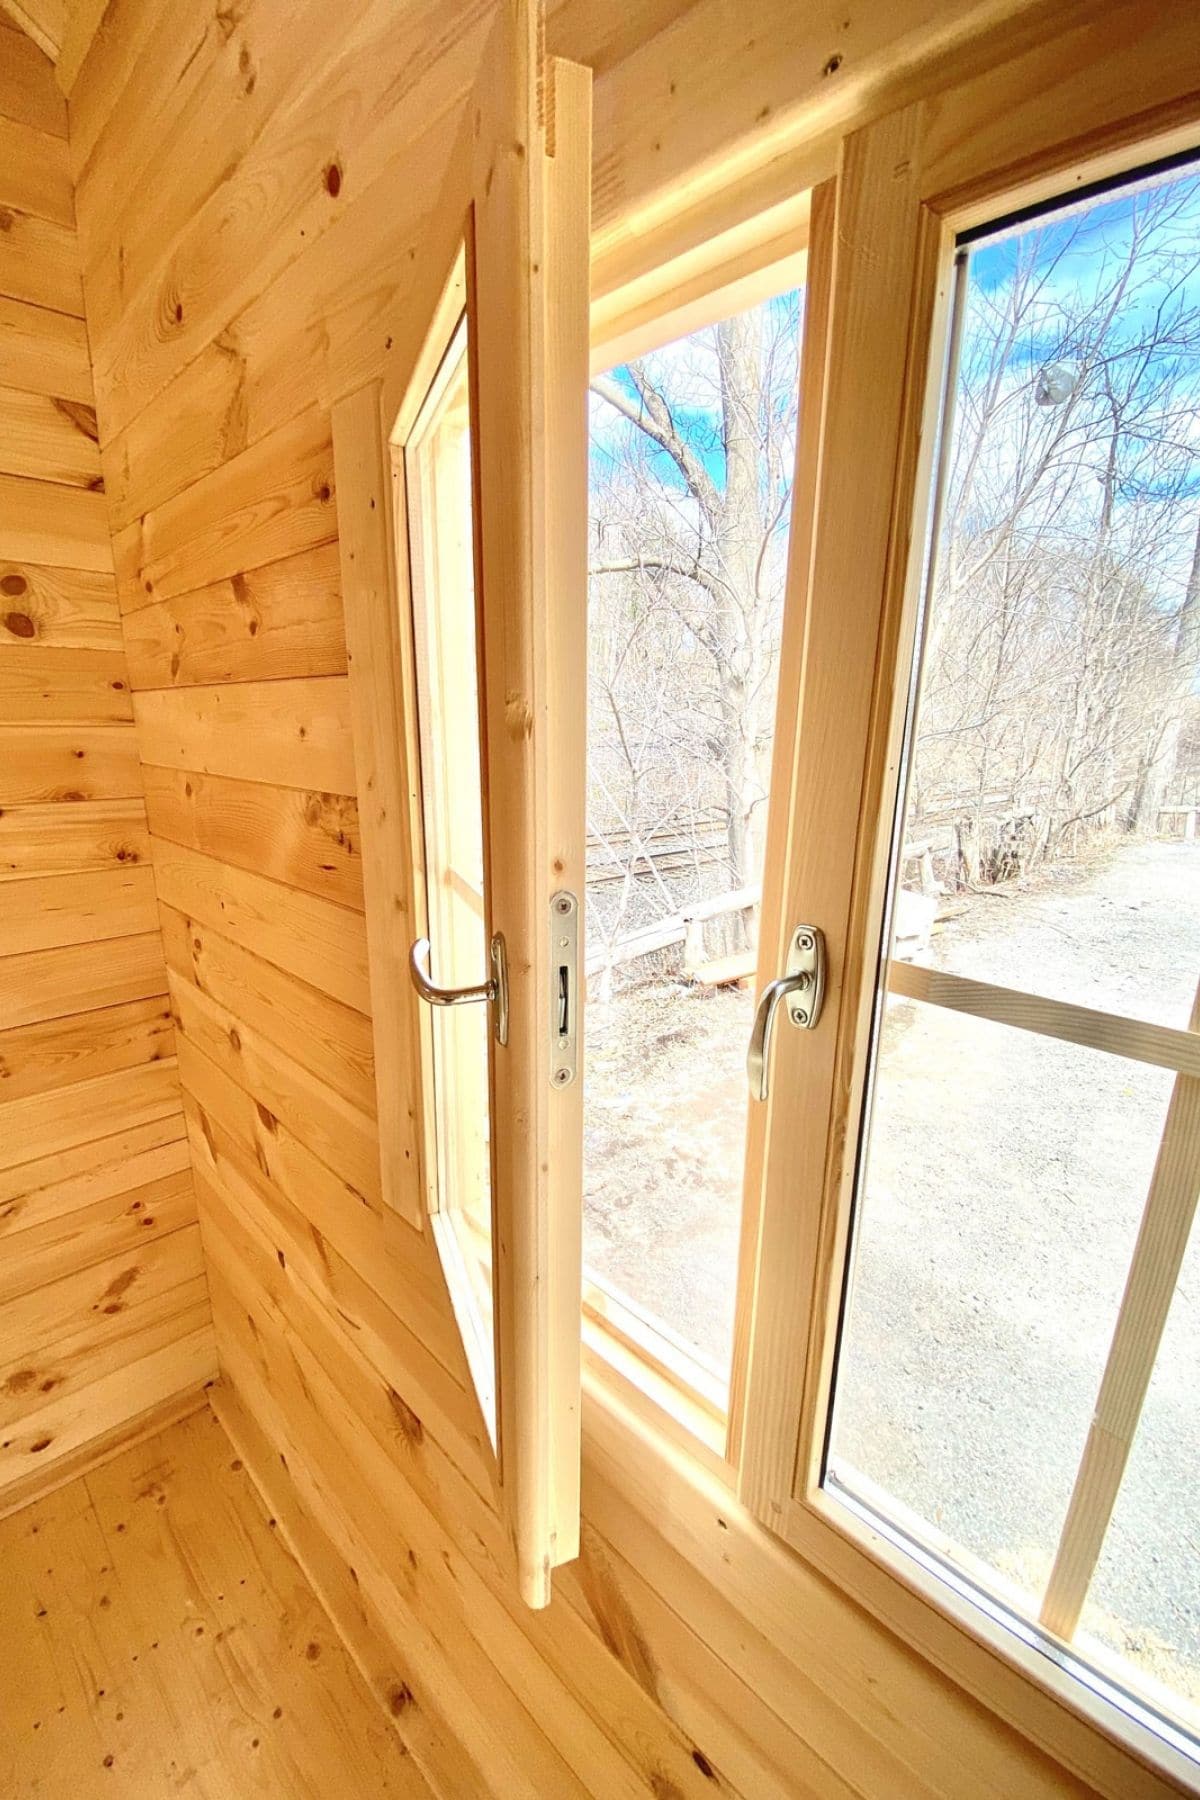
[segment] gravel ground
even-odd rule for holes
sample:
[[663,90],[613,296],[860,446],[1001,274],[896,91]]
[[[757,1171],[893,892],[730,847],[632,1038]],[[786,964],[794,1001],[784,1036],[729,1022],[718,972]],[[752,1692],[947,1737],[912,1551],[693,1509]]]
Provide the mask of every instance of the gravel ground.
[[[863,1472],[960,1547],[1035,1595],[1045,1580],[1091,1414],[1172,1082],[1165,1072],[911,1003],[890,1003],[834,1439],[835,1461]],[[746,1095],[743,1063],[753,1004],[745,992],[700,993],[665,981],[628,993],[589,1017],[587,1261],[727,1369],[731,1336]],[[1106,860],[964,903],[936,931],[930,957],[943,967],[1111,1010],[1186,1026],[1200,963],[1200,843],[1126,845]],[[1083,1626],[1200,1704],[1200,1243],[1191,1246],[1137,1441]]]
[[590,1004],[587,1016],[585,1261],[596,1271],[682,1335],[723,1376],[727,1376],[732,1344],[747,1099],[745,1056],[753,1015],[753,997],[737,989],[707,991],[663,979],[619,995],[605,1008]]

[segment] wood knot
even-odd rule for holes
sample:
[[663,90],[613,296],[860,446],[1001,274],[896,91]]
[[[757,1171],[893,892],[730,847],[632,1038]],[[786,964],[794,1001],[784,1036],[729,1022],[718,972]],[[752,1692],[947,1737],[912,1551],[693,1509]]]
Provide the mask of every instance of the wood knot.
[[32,618],[27,614],[11,610],[5,617],[5,627],[13,636],[24,639],[32,639],[36,634],[36,626]]
[[325,170],[324,183],[327,193],[333,198],[337,198],[340,192],[342,183],[342,171],[340,165],[335,161],[329,164]]
[[395,1390],[389,1386],[388,1391],[388,1400],[399,1427],[401,1435],[406,1443],[413,1446],[420,1445],[423,1441],[423,1426],[419,1417]]
[[508,733],[514,739],[526,738],[531,735],[533,726],[533,714],[532,709],[525,697],[518,695],[509,697],[505,706],[505,720]]
[[11,572],[0,578],[0,590],[5,596],[13,598],[24,595],[28,587],[27,579],[19,573]]

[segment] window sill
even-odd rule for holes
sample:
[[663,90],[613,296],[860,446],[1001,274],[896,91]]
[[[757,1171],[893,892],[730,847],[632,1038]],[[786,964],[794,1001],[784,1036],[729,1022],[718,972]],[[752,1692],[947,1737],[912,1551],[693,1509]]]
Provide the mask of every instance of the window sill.
[[619,1401],[649,1427],[692,1455],[711,1473],[732,1486],[735,1474],[726,1459],[727,1419],[721,1385],[681,1347],[661,1333],[638,1310],[596,1282],[585,1278],[582,1329],[584,1367],[596,1392],[611,1387]]

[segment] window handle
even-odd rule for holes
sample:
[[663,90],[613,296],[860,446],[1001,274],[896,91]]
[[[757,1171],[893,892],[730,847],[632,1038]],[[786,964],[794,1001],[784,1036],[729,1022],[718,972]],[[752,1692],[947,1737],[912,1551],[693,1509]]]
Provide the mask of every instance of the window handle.
[[793,931],[784,974],[768,983],[761,994],[755,1016],[747,1057],[747,1072],[752,1098],[765,1101],[769,1090],[769,1060],[775,1017],[781,1005],[786,1005],[787,1016],[796,1028],[811,1030],[818,1024],[823,1004],[826,974],[826,953],[823,933],[816,927],[802,924]]
[[419,938],[412,946],[409,959],[410,974],[417,993],[432,1006],[454,1006],[482,1002],[495,1006],[494,1027],[496,1039],[502,1047],[508,1043],[509,999],[506,947],[503,935],[497,932],[491,939],[490,952],[492,974],[489,980],[480,984],[455,988],[442,987],[433,981],[429,969],[431,946],[428,938]]

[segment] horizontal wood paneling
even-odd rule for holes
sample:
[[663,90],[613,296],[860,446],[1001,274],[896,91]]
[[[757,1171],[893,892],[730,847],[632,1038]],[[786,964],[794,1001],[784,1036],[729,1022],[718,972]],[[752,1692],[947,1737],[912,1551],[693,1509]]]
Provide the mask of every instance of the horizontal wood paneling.
[[0,472],[91,488],[102,485],[95,415],[88,403],[32,393],[25,389],[0,385]]
[[66,1215],[170,1175],[191,1169],[182,1114],[172,1115],[54,1152],[0,1173],[0,1236],[44,1227]]
[[70,0],[65,9],[66,15],[55,61],[55,79],[62,93],[69,98],[81,67],[106,10],[107,0]]
[[12,1386],[12,1376],[28,1366],[38,1375],[47,1365],[75,1363],[180,1307],[192,1304],[205,1274],[198,1226],[194,1224],[135,1245],[133,1249],[73,1272],[54,1284],[56,1305],[41,1306],[39,1293],[11,1296],[0,1320],[0,1389]]
[[0,383],[44,396],[54,396],[90,405],[93,399],[93,385],[84,320],[0,295]]
[[337,1171],[331,1170],[263,1106],[182,1037],[179,1041],[181,1076],[197,1168],[226,1163],[235,1170],[243,1186],[256,1194],[264,1214],[282,1213],[294,1237],[297,1219],[306,1221],[313,1241],[305,1256],[331,1245],[348,1265],[402,1320],[404,1325],[460,1387],[467,1385],[467,1368],[457,1330],[444,1305],[444,1286],[433,1245],[387,1209],[358,1194]]
[[171,995],[181,1037],[206,1056],[332,1170],[370,1202],[380,1200],[377,1146],[373,1119],[319,1080],[289,1055],[185,979],[171,977]]
[[153,874],[149,866],[39,878],[0,885],[0,942],[8,956],[149,932],[157,927]]
[[[204,1315],[207,1291],[197,1227],[193,1224],[154,1241],[149,1233],[136,1251],[80,1272],[96,1279],[88,1285],[72,1275],[58,1295],[59,1309],[81,1304],[86,1322],[58,1344],[26,1340],[0,1367],[0,1386],[12,1415],[0,1446],[0,1495],[6,1482],[23,1474],[22,1457],[34,1453],[36,1438],[59,1438],[68,1420],[79,1420],[79,1429],[88,1429],[78,1400],[100,1383],[134,1370],[142,1357],[170,1350],[183,1338],[211,1323]],[[41,1294],[17,1294],[5,1299],[5,1315],[20,1329],[35,1319]],[[72,1428],[69,1441],[59,1445],[59,1455],[74,1450],[81,1441]],[[150,1264],[157,1249],[168,1253],[160,1265]],[[170,1394],[194,1383],[181,1381],[165,1390]],[[196,1387],[210,1373],[210,1366],[193,1380]],[[113,1400],[120,1391],[116,1381],[112,1382]]]
[[141,798],[142,788],[135,733],[125,726],[57,726],[37,729],[0,723],[0,805]]
[[135,865],[149,860],[149,836],[142,799],[84,802],[67,805],[32,805],[0,808],[0,880]]
[[4,222],[3,257],[0,261],[0,289],[8,298],[26,302],[75,317],[83,317],[83,293],[73,229],[12,207],[3,209]]
[[3,1118],[4,1136],[0,1146],[0,1166],[8,1168],[42,1157],[52,1152],[177,1113],[179,1105],[179,1082],[174,1057],[129,1070],[92,1077],[64,1089],[57,1089],[6,1102]]
[[258,443],[116,537],[116,564],[122,610],[129,611],[152,600],[165,600],[336,540],[332,448],[328,416],[314,408],[273,436]]
[[262,958],[361,1012],[370,1011],[365,928],[361,915],[345,907],[159,840],[154,843],[154,867],[158,896],[163,903],[205,925],[212,926]]
[[71,98],[71,143],[80,201],[77,207],[86,245],[106,234],[114,213],[126,197],[115,174],[125,169],[133,182],[141,179],[153,150],[138,155],[137,144],[159,142],[173,109],[188,100],[190,72],[207,68],[214,45],[224,44],[228,35],[213,16],[198,21],[187,0],[167,0],[152,9],[124,0],[111,0],[74,86]]
[[161,940],[156,931],[146,930],[134,936],[107,940],[100,954],[91,941],[56,948],[0,957],[0,1014],[14,1026],[110,1006],[153,996],[165,990]]
[[[298,143],[291,157],[254,158],[255,140],[305,72],[306,50],[318,18],[319,0],[256,0],[244,10],[237,35],[205,37],[187,66],[179,70],[172,105],[164,108],[162,84],[141,82],[145,109],[136,106],[122,133],[122,159],[131,169],[162,170],[157,182],[166,230],[154,231],[152,222],[139,214],[134,193],[113,183],[113,161],[92,158],[80,175],[87,194],[84,210],[95,216],[100,229],[88,243],[87,262],[95,277],[94,314],[99,329],[108,333],[120,320],[122,308],[158,274],[180,234],[210,243],[220,221],[232,237],[253,232],[257,214],[269,197],[260,193],[247,205],[247,218],[225,222],[213,201],[223,174],[246,160],[256,164],[278,208],[272,222],[278,226],[293,208],[289,177],[298,177],[303,153]],[[239,97],[219,144],[213,142],[207,115],[212,82]],[[413,80],[401,65],[420,45],[418,33],[399,29],[393,42],[395,84]],[[346,0],[341,19],[342,40],[353,45],[360,16],[371,11],[365,0]],[[120,290],[113,287],[111,269],[115,249],[125,276]],[[186,322],[192,293],[178,281]],[[178,275],[184,259],[177,254],[172,259]],[[253,279],[254,267],[248,266],[242,279]],[[326,194],[326,211],[333,212],[332,196]],[[360,105],[370,104],[359,85]],[[427,13],[428,0],[413,12]],[[301,190],[299,204],[311,196]]]
[[113,568],[103,493],[87,489],[67,487],[9,475],[0,475],[0,559],[31,562],[105,574]]
[[48,1485],[55,1481],[54,1464],[81,1454],[96,1440],[107,1440],[111,1449],[122,1427],[133,1428],[143,1415],[175,1396],[186,1396],[216,1376],[216,1349],[206,1286],[201,1276],[193,1288],[190,1303],[175,1306],[161,1324],[144,1323],[122,1335],[119,1349],[110,1357],[79,1357],[79,1370],[113,1364],[95,1380],[63,1378],[63,1392],[20,1421],[0,1444],[0,1495],[23,1490],[26,1503],[38,1490],[37,1481]]
[[0,1031],[0,1103],[59,1088],[90,1077],[158,1060],[174,1055],[174,1031],[169,1003],[165,995],[59,1019]]
[[[303,81],[203,206],[172,216],[170,250],[159,248],[110,329],[104,321],[113,313],[112,255],[96,281],[98,330],[97,377],[113,392],[113,429],[127,425],[141,397],[153,395],[274,278],[318,241],[351,201],[388,167],[408,168],[410,195],[419,196],[424,182],[436,184],[440,167],[414,168],[411,144],[395,128],[396,113],[407,106],[412,116],[437,117],[462,89],[478,56],[487,7],[475,0],[451,9],[435,0],[423,0],[400,16],[382,0],[373,0],[357,33],[352,26],[342,34],[319,91]],[[154,327],[170,308],[176,329],[164,332]],[[336,162],[340,176],[330,184],[327,171]],[[221,73],[227,81],[235,72],[227,62]]]
[[3,21],[5,26],[16,26],[37,44],[53,64],[57,56],[65,28],[69,0],[4,0]]
[[475,1492],[487,1498],[492,1488],[486,1427],[471,1390],[438,1360],[416,1334],[328,1243],[315,1243],[302,1218],[274,1192],[265,1217],[263,1184],[251,1185],[228,1144],[215,1132],[212,1141],[192,1139],[202,1218],[208,1241],[218,1240],[209,1261],[220,1266],[231,1253],[241,1262],[254,1262],[285,1316],[291,1289],[313,1294],[340,1314],[357,1341],[366,1346],[374,1367],[405,1406],[393,1405],[398,1424],[408,1424],[410,1436],[422,1443],[427,1430],[436,1439]]
[[148,823],[154,835],[361,910],[364,904],[356,802],[351,797],[148,766],[144,770]]
[[0,114],[0,206],[35,215],[74,230],[74,204],[68,148],[65,137],[32,129]]
[[196,1221],[196,1209],[190,1163],[177,1171],[16,1233],[5,1231],[0,1239],[4,1253],[0,1265],[0,1302],[40,1289],[78,1268],[126,1255],[155,1236],[165,1236]]
[[207,1406],[210,1383],[153,1402],[146,1410],[131,1417],[121,1416],[115,1424],[85,1439],[74,1451],[57,1457],[50,1468],[35,1460],[26,1476],[6,1485],[0,1507],[0,1517],[8,1518],[46,1501],[67,1485],[96,1471],[109,1459],[132,1450]]
[[303,1066],[370,1115],[376,1105],[371,1018],[253,954],[230,937],[164,906],[160,911],[167,966],[291,1055]]
[[42,648],[22,645],[9,645],[9,653],[0,662],[0,715],[13,723],[109,722],[132,721],[133,713],[124,657],[120,650]]
[[142,762],[210,775],[245,777],[249,747],[253,745],[253,776],[280,786],[347,795],[355,792],[354,767],[347,684],[343,678],[315,679],[245,683],[139,693],[134,704]]
[[21,34],[0,28],[0,1511],[28,1497],[212,1375],[215,1354],[179,1085],[170,1005],[100,462],[86,331],[76,242],[63,108],[50,65]]
[[116,603],[115,583],[110,571],[95,572],[56,568],[30,563],[4,561],[0,563],[0,644],[60,649],[121,650],[120,614]]
[[346,657],[340,598],[340,577],[336,545],[330,544],[282,561],[233,575],[230,579],[129,613],[125,621],[125,642],[132,684],[140,689],[345,673]]
[[[438,167],[449,145],[454,119],[429,120],[427,138],[405,168],[387,172],[334,222],[300,264],[291,264],[222,328],[219,336],[182,364],[163,389],[104,448],[105,473],[116,530],[196,482],[243,449],[269,436],[329,391],[327,355],[335,318],[358,339],[375,328],[386,339],[388,314],[416,272],[420,214],[414,211],[413,168]],[[360,228],[359,214],[388,222],[385,234]]]

